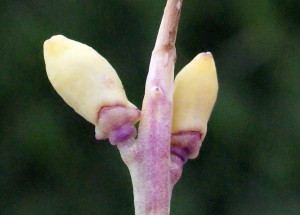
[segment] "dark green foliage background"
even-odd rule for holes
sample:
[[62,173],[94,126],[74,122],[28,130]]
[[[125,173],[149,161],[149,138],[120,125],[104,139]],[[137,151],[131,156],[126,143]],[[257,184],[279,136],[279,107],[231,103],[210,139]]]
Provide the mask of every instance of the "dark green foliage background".
[[[97,214],[134,214],[133,199],[130,175],[117,150],[106,141],[95,141],[94,136],[94,127],[78,115],[59,97],[50,84],[46,76],[42,46],[45,40],[58,33],[92,46],[108,60],[118,72],[130,100],[140,108],[142,101],[149,62],[165,3],[161,0],[69,0],[61,1],[39,0],[2,0],[0,4],[0,144],[0,215]],[[208,215],[288,215],[300,213],[300,98],[300,2],[296,0],[225,0],[215,1],[185,0],[183,6],[177,40],[177,54],[176,73],[199,52],[209,51],[213,53],[217,67],[220,87],[218,100],[209,123],[209,131],[198,158],[185,164],[183,175],[173,191],[171,214]]]

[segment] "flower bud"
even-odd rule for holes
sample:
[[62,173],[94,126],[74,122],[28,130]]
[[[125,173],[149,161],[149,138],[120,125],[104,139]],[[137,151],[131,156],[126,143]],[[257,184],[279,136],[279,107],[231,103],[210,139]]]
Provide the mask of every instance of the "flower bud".
[[[77,41],[71,40],[61,35],[56,35],[45,41],[44,46],[44,55],[47,73],[49,79],[54,88],[67,104],[71,106],[77,113],[96,126],[96,131],[102,128],[98,128],[98,122],[101,109],[106,107],[119,106],[125,107],[126,109],[135,110],[138,114],[131,114],[132,118],[128,119],[131,123],[135,123],[139,117],[139,110],[131,103],[128,100],[121,82],[116,72],[107,60],[90,47]],[[108,138],[100,135],[99,139]]]
[[202,142],[206,134],[208,121],[217,97],[218,85],[216,70],[213,58],[210,52],[202,53],[198,55],[188,64],[183,68],[175,78],[175,83],[173,101],[173,111],[172,134],[176,134],[184,132],[199,132],[201,136]]

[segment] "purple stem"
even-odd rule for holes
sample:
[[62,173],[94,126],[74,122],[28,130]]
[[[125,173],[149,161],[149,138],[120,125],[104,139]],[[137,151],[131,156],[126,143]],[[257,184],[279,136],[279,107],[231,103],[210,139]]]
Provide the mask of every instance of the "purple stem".
[[172,113],[174,67],[176,57],[175,42],[182,0],[168,0],[162,20],[154,49],[152,54],[149,71],[147,79],[140,124],[139,128],[137,144],[130,143],[130,149],[124,144],[118,145],[122,157],[129,168],[132,180],[134,193],[135,215],[147,215],[151,214],[168,215],[170,211],[170,203],[172,191],[175,181],[173,176],[182,171],[182,167],[171,161],[171,135]]

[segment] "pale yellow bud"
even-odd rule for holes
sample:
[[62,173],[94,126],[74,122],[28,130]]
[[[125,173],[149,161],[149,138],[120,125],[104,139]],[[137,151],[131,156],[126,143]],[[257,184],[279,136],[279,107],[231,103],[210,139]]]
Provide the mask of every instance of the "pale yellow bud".
[[107,60],[90,47],[77,41],[71,40],[61,35],[57,35],[52,37],[44,42],[44,55],[47,73],[49,79],[55,89],[68,105],[69,105],[78,113],[88,121],[92,123],[97,127],[98,114],[102,107],[117,106],[122,106],[131,109],[137,109],[133,104],[129,102],[126,96],[121,82],[116,72]]
[[183,132],[192,132],[190,131],[200,132],[202,141],[206,134],[208,121],[217,97],[218,87],[217,75],[214,61],[211,53],[207,52],[208,53],[202,53],[198,55],[188,64],[183,68],[175,78],[175,83],[173,101],[173,111],[172,134]]

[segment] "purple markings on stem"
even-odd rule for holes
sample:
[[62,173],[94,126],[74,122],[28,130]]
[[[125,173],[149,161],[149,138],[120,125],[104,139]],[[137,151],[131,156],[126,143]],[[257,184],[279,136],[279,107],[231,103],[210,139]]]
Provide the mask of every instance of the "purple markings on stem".
[[104,107],[100,110],[98,122],[96,128],[96,139],[100,140],[101,139],[111,138],[114,142],[113,145],[118,144],[114,141],[125,140],[127,135],[136,135],[136,130],[133,124],[138,121],[141,112],[137,109],[131,108],[127,108],[123,106],[111,106],[109,107]]
[[171,143],[172,147],[176,147],[176,153],[178,154],[179,149],[181,149],[180,156],[186,155],[186,157],[192,159],[197,157],[198,156],[201,145],[202,145],[201,136],[199,132],[189,131],[185,132],[183,132],[175,134],[172,134],[171,141]]
[[171,153],[171,157],[170,176],[172,185],[175,185],[181,176],[182,172],[183,166],[189,158],[196,158],[199,153],[200,148],[202,143],[201,140],[201,136],[199,132],[187,131],[189,132],[184,132],[173,134],[172,133],[171,142],[171,147],[170,151]]
[[171,160],[176,163],[176,164],[182,168],[183,167],[183,163],[184,165],[188,159],[188,153],[186,148],[184,146],[183,148],[179,146],[173,145],[171,145]]
[[115,145],[121,142],[123,142],[132,137],[136,136],[136,130],[134,126],[135,125],[130,124],[126,124],[110,132],[109,139],[110,143],[113,145]]

